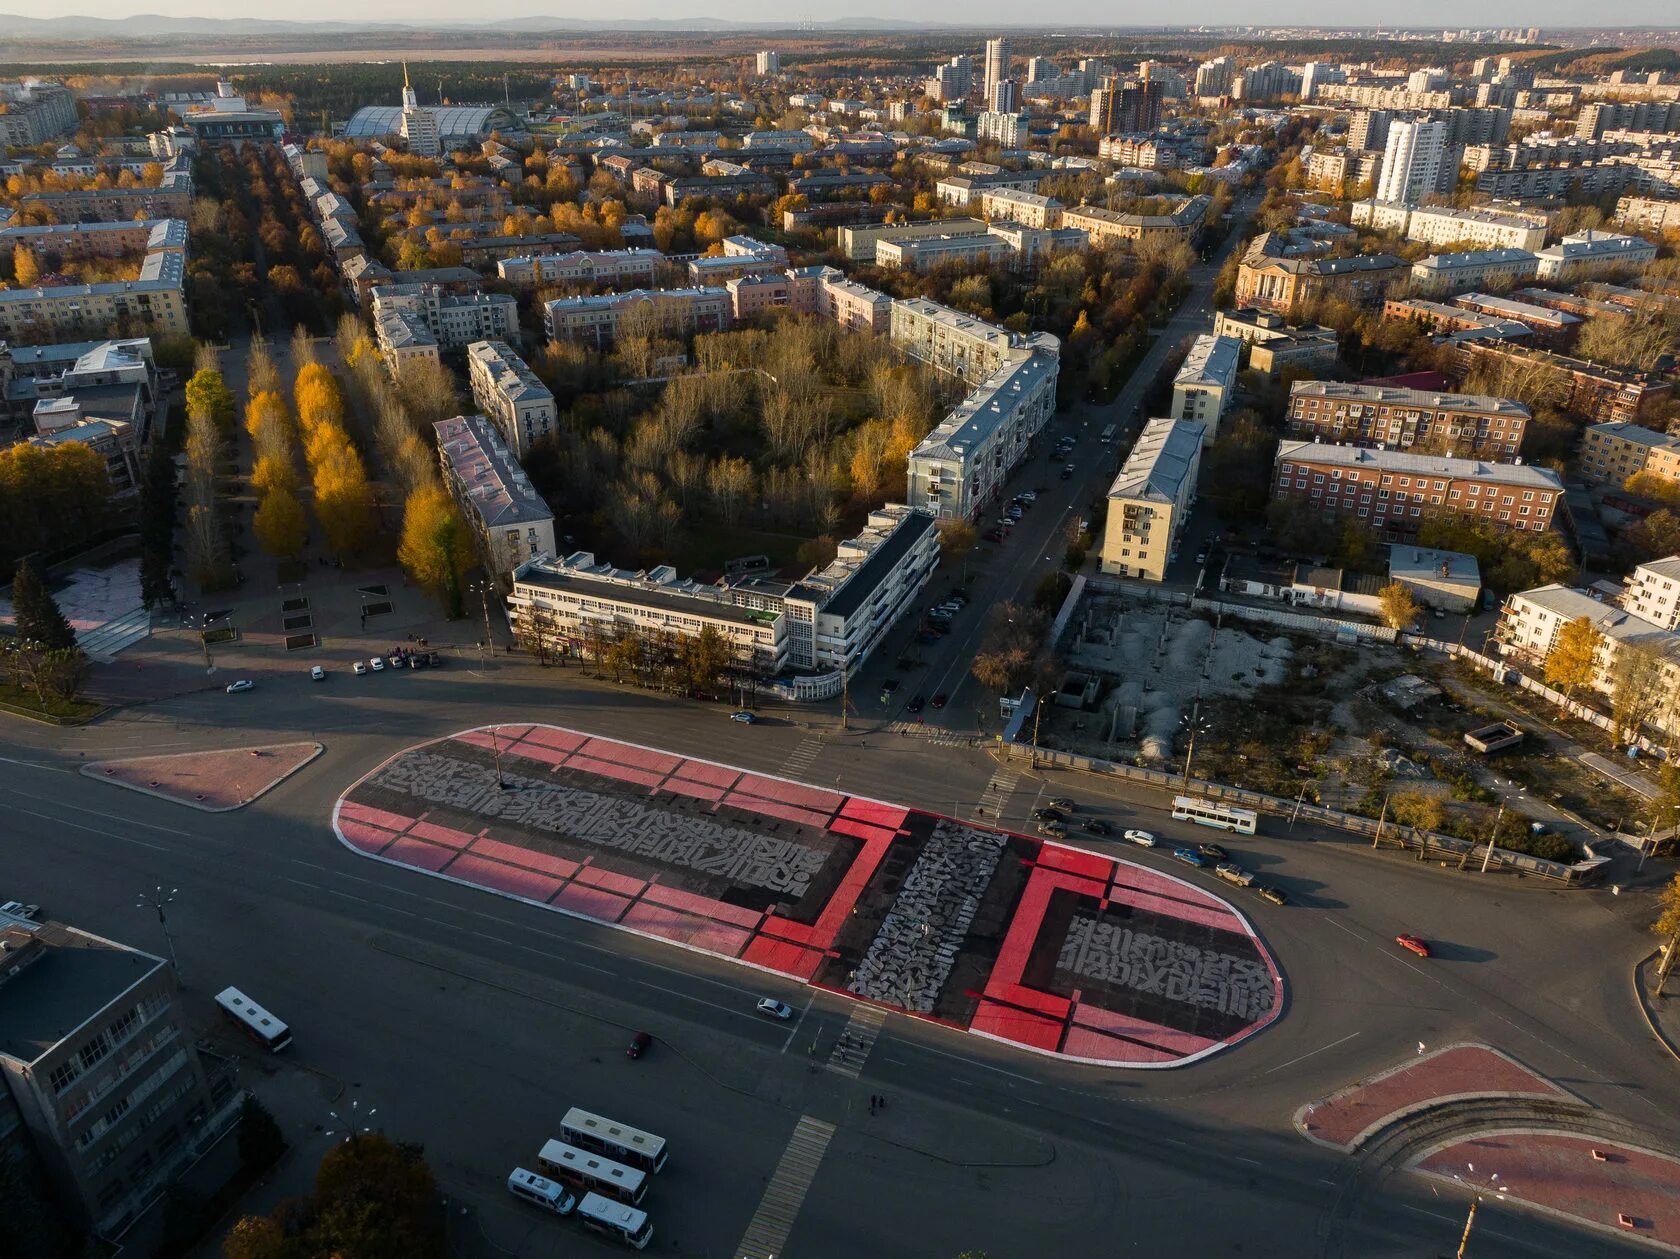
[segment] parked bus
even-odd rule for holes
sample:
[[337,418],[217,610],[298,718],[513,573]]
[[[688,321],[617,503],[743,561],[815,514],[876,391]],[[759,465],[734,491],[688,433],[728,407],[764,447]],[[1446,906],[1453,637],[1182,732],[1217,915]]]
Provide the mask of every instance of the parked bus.
[[538,1159],[540,1169],[545,1176],[570,1182],[588,1191],[609,1195],[632,1205],[641,1202],[646,1190],[646,1176],[643,1172],[557,1140],[548,1140],[543,1146]]
[[576,1197],[566,1191],[562,1185],[522,1168],[515,1168],[507,1180],[507,1189],[517,1197],[559,1215],[569,1214],[576,1206]]
[[1172,819],[1239,833],[1252,835],[1256,832],[1257,815],[1253,810],[1223,805],[1211,800],[1176,795],[1173,804]]
[[580,1148],[600,1153],[629,1166],[655,1174],[664,1167],[668,1157],[665,1139],[574,1107],[568,1110],[561,1123],[561,1135],[564,1140]]
[[652,1228],[646,1213],[591,1193],[584,1196],[576,1209],[576,1216],[586,1228],[639,1250],[647,1248],[652,1236]]
[[215,1002],[237,1026],[254,1040],[272,1052],[277,1052],[287,1047],[292,1039],[288,1026],[231,985],[216,996]]
[[1116,425],[1110,424],[1103,429],[1100,435],[1100,441],[1104,444],[1111,444],[1116,436],[1117,429]]

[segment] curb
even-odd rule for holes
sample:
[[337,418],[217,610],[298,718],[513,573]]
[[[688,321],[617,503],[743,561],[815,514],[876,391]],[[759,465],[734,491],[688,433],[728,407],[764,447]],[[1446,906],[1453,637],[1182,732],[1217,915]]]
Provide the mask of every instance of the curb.
[[1661,1043],[1671,1057],[1680,1062],[1680,1049],[1661,1029],[1656,1019],[1647,996],[1641,973],[1645,967],[1659,956],[1659,951],[1655,950],[1635,963],[1630,973],[1635,996],[1647,1026],[1654,1038]]
[[[280,785],[309,765],[323,753],[325,745],[314,741],[298,741],[310,743],[314,749],[308,757],[280,776],[264,785],[251,796],[232,804],[216,805],[204,803],[162,790],[110,778],[99,772],[109,765],[120,763],[103,761],[83,764],[79,768],[80,774],[100,782],[208,813],[224,813],[236,811],[252,803]],[[298,746],[294,745],[264,745],[256,748],[224,749],[231,751],[265,751],[272,747]],[[194,756],[194,752],[177,755]]]

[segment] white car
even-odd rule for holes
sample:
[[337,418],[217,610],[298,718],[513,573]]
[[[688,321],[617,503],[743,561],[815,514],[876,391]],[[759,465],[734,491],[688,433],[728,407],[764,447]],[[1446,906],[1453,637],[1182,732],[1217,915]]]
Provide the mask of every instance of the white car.
[[326,679],[326,672],[322,666],[318,665],[310,667],[310,676],[313,681],[321,681]]
[[786,1004],[771,998],[763,998],[758,1001],[755,1008],[758,1012],[784,1021],[792,1018],[794,1012],[792,1008]]
[[386,667],[384,659],[378,656],[369,659],[368,666],[372,671],[383,671]]
[[1122,833],[1126,840],[1145,847],[1153,847],[1157,845],[1157,839],[1153,833],[1139,829],[1127,829]]
[[359,676],[368,674],[368,665],[359,660],[352,663],[352,667],[353,673]]
[[239,679],[228,684],[225,689],[226,693],[231,694],[248,691],[254,688],[254,682],[248,679]]

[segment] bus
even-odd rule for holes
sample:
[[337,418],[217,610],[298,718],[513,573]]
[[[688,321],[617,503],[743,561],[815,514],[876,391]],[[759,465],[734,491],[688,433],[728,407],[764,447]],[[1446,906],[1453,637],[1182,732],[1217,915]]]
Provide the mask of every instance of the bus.
[[216,996],[215,1001],[222,1010],[242,1031],[271,1052],[278,1052],[291,1044],[292,1037],[288,1026],[231,985]]
[[655,1174],[664,1167],[668,1157],[665,1139],[574,1107],[568,1110],[561,1123],[561,1138],[575,1146],[600,1153],[629,1166]]
[[589,1231],[597,1232],[638,1250],[645,1249],[651,1240],[652,1228],[646,1213],[591,1193],[584,1196],[576,1209],[576,1216]]
[[1103,429],[1100,435],[1100,442],[1103,444],[1111,444],[1116,436],[1117,429],[1116,425],[1110,424]]
[[1185,796],[1175,796],[1173,804],[1172,819],[1179,821],[1188,821],[1205,826],[1250,835],[1256,832],[1257,814],[1252,810],[1219,804],[1215,801]]
[[588,1191],[609,1195],[633,1206],[641,1201],[646,1191],[646,1175],[642,1172],[555,1139],[544,1143],[538,1158],[539,1166],[545,1176],[568,1181]]

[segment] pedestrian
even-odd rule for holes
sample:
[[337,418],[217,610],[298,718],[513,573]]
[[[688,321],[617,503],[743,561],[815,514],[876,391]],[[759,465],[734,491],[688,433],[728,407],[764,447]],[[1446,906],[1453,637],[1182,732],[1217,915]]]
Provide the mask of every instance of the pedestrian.
[[880,1095],[878,1098],[878,1109],[884,1110],[886,1100],[884,1095]]

